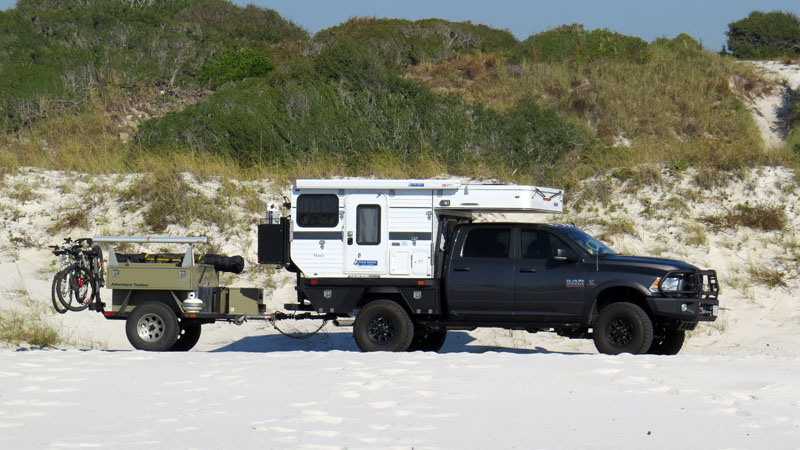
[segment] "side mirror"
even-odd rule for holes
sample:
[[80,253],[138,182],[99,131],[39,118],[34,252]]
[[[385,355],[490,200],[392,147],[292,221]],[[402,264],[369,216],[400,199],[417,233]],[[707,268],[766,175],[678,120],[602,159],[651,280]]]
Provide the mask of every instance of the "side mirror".
[[579,259],[578,255],[573,251],[569,249],[561,248],[557,248],[555,254],[554,259],[560,261],[577,262]]

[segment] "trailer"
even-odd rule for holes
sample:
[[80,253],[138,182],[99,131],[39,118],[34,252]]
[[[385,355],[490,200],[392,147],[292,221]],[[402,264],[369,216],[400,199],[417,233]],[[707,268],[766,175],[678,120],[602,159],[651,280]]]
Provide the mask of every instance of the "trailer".
[[[95,244],[105,245],[107,257],[105,280],[106,287],[112,290],[111,305],[101,301],[90,304],[90,309],[100,312],[109,320],[126,320],[126,333],[129,341],[136,349],[158,351],[187,351],[195,346],[200,337],[201,325],[222,321],[240,324],[248,320],[272,320],[288,317],[284,314],[268,314],[264,303],[263,290],[257,287],[226,287],[219,284],[219,273],[224,267],[206,262],[213,258],[201,257],[195,254],[195,245],[207,243],[206,237],[122,236],[96,236],[90,240]],[[181,244],[187,246],[182,254],[144,254],[136,258],[116,252],[116,244]]]

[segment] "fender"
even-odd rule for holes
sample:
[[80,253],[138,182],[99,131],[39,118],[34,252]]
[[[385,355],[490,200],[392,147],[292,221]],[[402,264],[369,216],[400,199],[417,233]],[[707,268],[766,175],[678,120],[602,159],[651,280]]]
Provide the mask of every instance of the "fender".
[[651,296],[649,289],[640,283],[627,279],[613,279],[611,280],[605,281],[593,287],[587,294],[591,300],[588,308],[584,312],[584,318],[586,323],[588,324],[592,323],[597,314],[597,304],[599,295],[607,289],[621,287],[630,288],[640,293],[646,298]]

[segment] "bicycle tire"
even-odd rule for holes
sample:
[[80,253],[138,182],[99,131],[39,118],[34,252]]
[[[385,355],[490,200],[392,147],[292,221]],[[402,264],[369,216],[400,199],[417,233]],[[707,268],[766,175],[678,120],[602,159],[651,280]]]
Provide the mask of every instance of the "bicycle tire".
[[104,273],[103,258],[103,254],[101,246],[96,244],[91,247],[93,253],[91,257],[91,270],[96,284],[95,288],[99,288],[105,285]]
[[57,282],[60,276],[61,276],[61,272],[58,272],[54,277],[51,286],[51,300],[55,310],[60,314],[67,313],[68,309],[62,305],[61,301],[56,293],[57,286]]
[[83,267],[76,265],[72,265],[57,274],[56,283],[56,293],[61,304],[67,309],[71,311],[81,311],[86,309],[91,303],[95,294],[94,280],[89,270]]

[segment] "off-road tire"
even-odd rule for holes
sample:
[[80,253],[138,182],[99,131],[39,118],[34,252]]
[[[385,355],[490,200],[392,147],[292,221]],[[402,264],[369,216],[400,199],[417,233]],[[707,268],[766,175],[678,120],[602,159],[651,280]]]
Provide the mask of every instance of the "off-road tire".
[[196,344],[198,342],[201,335],[201,324],[197,322],[182,323],[180,325],[180,332],[177,340],[174,345],[170,349],[170,351],[190,351]]
[[685,330],[668,329],[664,332],[663,337],[655,337],[648,351],[649,354],[660,355],[676,355],[681,349],[685,340]]
[[136,306],[126,322],[126,334],[131,345],[136,349],[150,351],[166,351],[171,349],[177,340],[180,329],[175,313],[165,304],[158,302],[147,302]]
[[643,354],[649,350],[653,340],[653,324],[646,312],[640,307],[634,304],[625,302],[609,304],[601,310],[593,328],[593,337],[596,348],[601,353],[614,355],[622,353]]
[[447,334],[447,330],[425,330],[421,332],[417,332],[410,345],[407,351],[411,352],[415,351],[432,352],[438,352],[442,347],[446,339]]
[[369,303],[360,311],[353,325],[353,334],[357,345],[363,352],[380,351],[386,351],[401,352],[407,350],[414,337],[414,325],[406,311],[396,302],[389,300],[377,300]]

